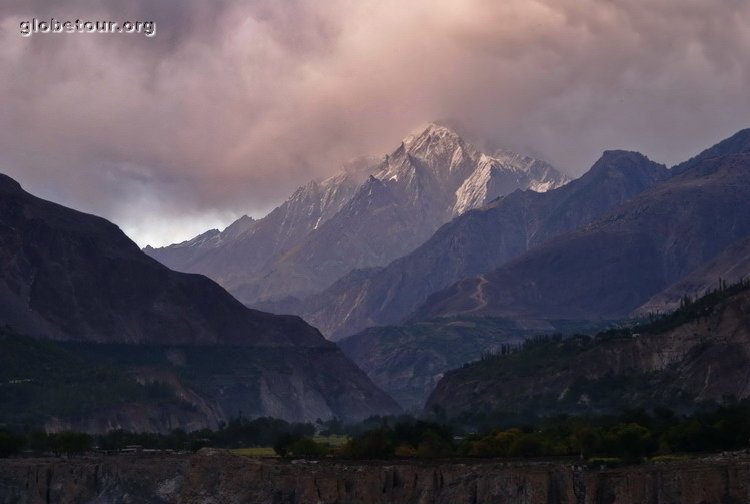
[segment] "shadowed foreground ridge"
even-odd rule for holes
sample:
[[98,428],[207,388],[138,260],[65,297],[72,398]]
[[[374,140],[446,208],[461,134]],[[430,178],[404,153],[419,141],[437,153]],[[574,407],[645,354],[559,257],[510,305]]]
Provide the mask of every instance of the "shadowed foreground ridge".
[[193,457],[116,457],[64,460],[0,460],[0,504],[33,504],[47,502],[82,503],[105,502],[174,503],[189,504],[211,502],[257,504],[273,503],[284,504],[408,504],[417,503],[444,504],[497,503],[532,504],[672,504],[746,504],[750,485],[750,460],[746,455],[607,470],[586,470],[576,467],[573,462],[477,462],[452,464],[403,462],[388,463],[378,462],[365,463],[327,462],[312,465],[243,458],[212,450],[204,450]]
[[[16,181],[0,174],[0,358],[2,383],[19,382],[0,397],[0,424],[44,426],[52,430],[71,428],[95,433],[117,428],[150,431],[212,427],[239,414],[308,421],[335,416],[352,419],[398,411],[398,406],[314,328],[296,316],[280,316],[248,309],[213,281],[199,275],[173,272],[145,254],[113,224],[101,218],[76,211],[27,194]],[[143,388],[149,384],[164,388],[158,401],[143,394]]]
[[246,308],[214,282],[202,276],[174,272],[142,253],[137,246],[113,224],[102,218],[76,211],[27,194],[16,181],[0,173],[0,320],[19,332],[48,339],[103,342],[167,344],[228,344],[272,346],[299,345],[317,347],[329,345],[316,330],[296,317],[276,316]]

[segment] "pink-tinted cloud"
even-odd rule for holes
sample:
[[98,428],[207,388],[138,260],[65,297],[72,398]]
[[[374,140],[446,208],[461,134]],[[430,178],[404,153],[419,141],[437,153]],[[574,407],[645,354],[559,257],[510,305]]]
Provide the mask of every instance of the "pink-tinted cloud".
[[[172,241],[243,212],[262,213],[310,177],[326,175],[357,154],[387,152],[412,128],[431,119],[451,118],[477,142],[513,148],[544,158],[577,176],[606,148],[633,148],[665,163],[678,162],[711,142],[750,124],[750,5],[740,0],[454,0],[357,0],[262,0],[254,1],[142,0],[128,3],[111,0],[32,1],[10,0],[0,4],[0,97],[4,106],[0,121],[0,169],[42,195],[114,219],[142,243]],[[70,34],[20,36],[18,25],[22,19],[52,17],[156,21],[156,35]]]

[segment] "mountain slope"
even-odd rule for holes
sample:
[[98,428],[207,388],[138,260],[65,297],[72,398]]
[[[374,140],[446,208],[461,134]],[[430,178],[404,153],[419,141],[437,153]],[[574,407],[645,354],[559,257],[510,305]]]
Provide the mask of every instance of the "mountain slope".
[[425,411],[442,411],[451,416],[463,413],[474,415],[492,411],[532,412],[536,415],[591,412],[613,412],[623,408],[666,406],[681,409],[692,409],[704,401],[723,401],[730,397],[741,399],[750,397],[750,384],[747,379],[747,370],[750,365],[750,283],[745,282],[703,299],[694,305],[656,322],[630,330],[610,331],[594,338],[578,337],[567,340],[549,339],[526,344],[520,351],[484,360],[447,373],[428,400]]
[[101,218],[81,213],[37,198],[23,191],[19,184],[0,174],[0,254],[2,258],[0,274],[0,313],[12,328],[30,335],[54,339],[105,342],[180,344],[242,344],[272,346],[306,345],[314,347],[326,345],[316,330],[295,317],[281,317],[247,309],[216,284],[203,276],[175,273],[145,255],[116,226]]
[[527,326],[521,322],[487,317],[435,319],[397,326],[373,327],[337,342],[341,349],[382,389],[395,399],[406,410],[419,411],[436,385],[446,372],[459,367],[468,362],[476,361],[488,353],[497,353],[508,347],[518,345],[526,339],[551,331],[568,333],[572,331],[591,330],[591,325],[586,323],[576,324],[541,321]]
[[[105,220],[51,203],[27,194],[16,181],[0,174],[0,324],[16,332],[37,338],[100,346],[116,344],[126,348],[154,348],[162,356],[157,363],[131,361],[126,368],[146,381],[159,380],[150,376],[172,376],[167,380],[188,388],[196,403],[219,402],[211,415],[236,413],[222,408],[235,407],[221,401],[221,396],[232,397],[230,390],[237,390],[236,401],[255,414],[278,414],[294,420],[333,416],[362,416],[399,410],[394,402],[374,386],[333,344],[325,340],[318,331],[297,317],[272,315],[246,308],[214,282],[202,276],[173,272],[141,252],[116,226]],[[213,388],[185,381],[169,369],[169,347],[199,355],[212,352],[212,348],[226,348],[227,357],[245,355],[244,364],[233,363],[236,373],[227,373],[222,386]],[[191,376],[189,360],[179,359],[181,372]],[[197,381],[214,380],[210,374]]]
[[[195,246],[192,241],[160,249],[147,249],[146,252],[168,265],[206,274],[217,280],[245,303],[255,305],[292,296],[303,297],[320,291],[354,268],[380,266],[411,251],[425,240],[441,225],[459,213],[483,204],[518,188],[544,190],[562,185],[568,179],[545,163],[508,152],[500,152],[495,156],[485,155],[447,128],[432,123],[425,129],[407,137],[395,151],[376,162],[371,160],[319,184],[313,182],[297,191],[294,196],[235,240],[216,238],[198,253],[185,253],[183,249]],[[189,256],[192,262],[185,264],[182,256]]]
[[721,284],[732,284],[750,276],[750,236],[732,244],[715,258],[691,272],[684,278],[651,298],[633,312],[635,316],[645,316],[656,313],[667,313],[678,308],[686,295],[692,299],[703,296],[707,291],[720,288]]
[[666,168],[649,160],[640,154],[622,151],[607,151],[584,176],[561,187],[544,193],[517,191],[494,202],[487,207],[465,213],[442,227],[425,243],[408,255],[394,261],[384,268],[352,272],[321,293],[306,301],[300,313],[334,341],[369,326],[393,324],[400,321],[434,293],[461,279],[489,271],[557,235],[588,223],[625,201],[642,192],[668,176]]
[[416,313],[417,318],[465,314],[556,319],[588,319],[624,317],[650,297],[684,277],[691,271],[715,257],[730,244],[750,234],[750,153],[705,160],[659,184],[592,224],[562,236],[481,277],[462,281],[431,297]]

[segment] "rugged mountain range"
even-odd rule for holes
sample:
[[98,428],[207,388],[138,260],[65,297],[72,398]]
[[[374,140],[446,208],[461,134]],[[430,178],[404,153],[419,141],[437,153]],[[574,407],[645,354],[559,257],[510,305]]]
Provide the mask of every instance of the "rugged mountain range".
[[430,297],[415,314],[415,318],[463,315],[488,315],[513,318],[572,319],[612,319],[624,317],[653,296],[720,254],[727,247],[750,233],[750,154],[743,153],[702,160],[629,201],[595,222],[557,238],[492,271],[475,278],[462,281]]
[[158,249],[147,248],[146,252],[168,266],[184,271],[204,273],[218,281],[247,304],[284,299],[290,296],[301,298],[322,290],[353,269],[384,265],[418,247],[441,225],[460,213],[485,204],[516,189],[546,190],[565,184],[566,177],[543,162],[504,151],[491,156],[482,153],[446,127],[431,124],[424,130],[407,137],[395,151],[379,160],[361,160],[340,174],[320,183],[312,182],[299,190],[287,201],[264,218],[254,222],[246,220],[247,226],[241,233],[215,231],[184,243]]
[[[452,278],[485,272],[505,263],[510,272],[528,256],[534,258],[535,250],[556,235],[565,240],[564,229],[580,229],[584,235],[601,224],[591,222],[616,207],[634,221],[627,228],[668,242],[651,262],[669,264],[670,256],[681,256],[671,274],[681,280],[661,280],[654,286],[654,274],[634,263],[647,256],[627,234],[616,234],[608,242],[597,235],[578,248],[556,247],[555,254],[530,264],[518,274],[519,283],[508,286],[506,300],[524,299],[526,291],[523,278],[536,283],[541,272],[549,279],[535,296],[553,298],[543,309],[497,312],[510,319],[498,324],[484,316],[482,295],[490,282],[486,277],[473,284],[475,290],[468,295],[470,306],[454,315],[445,311],[443,319],[415,317],[411,323],[373,327],[339,341],[343,349],[371,378],[409,409],[426,398],[432,385],[449,369],[462,366],[458,355],[472,361],[502,345],[543,332],[578,330],[590,331],[597,323],[584,324],[575,318],[604,318],[603,314],[577,311],[583,300],[594,302],[622,294],[627,296],[612,303],[623,309],[606,317],[626,317],[632,304],[647,301],[633,315],[642,316],[677,309],[686,294],[694,298],[713,288],[750,276],[750,237],[732,243],[732,236],[744,234],[747,222],[741,193],[750,173],[744,169],[701,169],[701,165],[720,162],[707,153],[730,153],[749,144],[741,140],[747,131],[718,144],[677,169],[667,170],[638,154],[619,151],[606,152],[586,175],[558,189],[541,194],[518,191],[484,208],[468,212],[442,227],[424,246],[384,268],[355,271],[315,298],[319,311],[310,310],[305,317],[336,335],[339,327],[400,322],[419,300],[425,301],[432,288]],[[644,288],[659,291],[652,299],[645,292],[630,300],[622,285],[612,283],[625,278],[632,289]],[[580,257],[580,268],[557,279],[560,264]],[[573,292],[565,312],[555,311],[559,298]],[[626,217],[609,215],[604,221],[623,221]],[[513,252],[521,258],[512,262]],[[588,285],[598,290],[587,293]]]
[[[163,382],[184,402],[192,404],[202,425],[211,425],[241,410],[254,415],[272,415],[296,420],[338,416],[360,417],[398,409],[394,402],[371,383],[365,375],[315,329],[295,316],[279,316],[248,309],[215,283],[203,276],[173,272],[143,253],[117,227],[104,219],[81,213],[32,196],[6,175],[0,177],[0,326],[20,336],[83,344],[73,355],[84,356],[87,348],[99,348],[103,354],[91,353],[90,360],[55,359],[52,366],[61,365],[60,374],[96,367],[95,363],[115,359],[119,372],[139,383]],[[2,338],[2,354],[13,361],[45,351],[12,337]],[[98,411],[111,426],[131,421],[126,406],[143,413],[142,407],[121,403],[109,411]],[[3,376],[10,383],[25,383],[34,369],[20,368],[18,376]],[[179,427],[181,420],[165,420],[166,424],[143,422],[149,428]],[[210,353],[218,355],[214,362],[199,366],[194,363]],[[136,355],[121,363],[118,356]],[[2,389],[23,403],[24,398]],[[97,381],[93,374],[82,381]]]
[[668,177],[668,169],[637,153],[621,151],[608,151],[602,156],[584,176],[561,187],[544,193],[518,190],[482,208],[467,212],[442,227],[428,240],[411,253],[394,261],[385,267],[351,272],[323,292],[305,301],[302,306],[292,307],[331,339],[338,340],[369,326],[394,324],[400,322],[432,294],[462,279],[489,271],[564,232],[573,230],[594,220],[610,210]]
[[528,343],[519,351],[486,359],[447,373],[430,396],[425,409],[430,412],[441,411],[451,416],[465,413],[472,415],[490,412],[531,412],[537,415],[549,414],[615,411],[620,408],[667,406],[678,409],[691,409],[706,401],[722,402],[729,398],[742,399],[750,397],[747,371],[750,366],[750,284],[746,281],[710,295],[665,318],[640,327],[603,333],[594,338],[549,339]]

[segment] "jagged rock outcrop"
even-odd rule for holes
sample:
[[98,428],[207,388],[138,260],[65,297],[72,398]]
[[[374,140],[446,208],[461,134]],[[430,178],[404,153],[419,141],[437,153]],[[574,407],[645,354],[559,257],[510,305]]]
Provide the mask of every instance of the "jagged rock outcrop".
[[237,457],[214,450],[205,450],[194,456],[117,456],[65,460],[45,459],[0,460],[0,504],[39,504],[53,502],[69,504],[119,503],[199,504],[209,503],[244,504],[449,504],[494,503],[535,504],[662,504],[685,503],[718,504],[746,504],[750,486],[750,460],[745,456],[707,458],[689,462],[648,465],[606,470],[584,470],[572,462],[501,462],[495,461],[362,463],[335,461],[297,464]]

